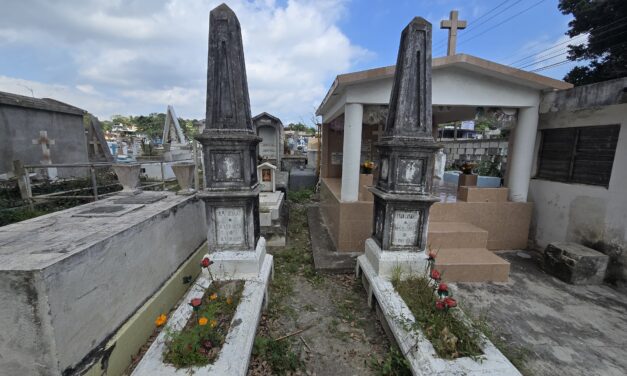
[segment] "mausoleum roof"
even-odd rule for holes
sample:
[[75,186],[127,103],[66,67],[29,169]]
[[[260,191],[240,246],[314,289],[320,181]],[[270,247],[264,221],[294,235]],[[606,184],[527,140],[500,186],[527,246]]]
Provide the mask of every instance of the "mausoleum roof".
[[[545,76],[515,68],[466,54],[455,54],[457,55],[434,58],[432,61],[432,67],[433,71],[453,67],[457,68],[509,82],[541,91],[549,91],[569,89],[573,87],[572,84]],[[393,77],[394,76],[396,65],[383,67],[337,75],[334,81],[322,102],[315,113],[321,115],[326,104],[330,101],[331,97],[341,91],[346,86]]]
[[60,101],[49,98],[36,98],[0,91],[0,104],[48,111],[65,113],[83,116],[87,111]]
[[252,120],[253,122],[257,120],[258,119],[265,117],[269,118],[280,124],[282,124],[282,121],[278,118],[266,112],[263,112],[253,117]]

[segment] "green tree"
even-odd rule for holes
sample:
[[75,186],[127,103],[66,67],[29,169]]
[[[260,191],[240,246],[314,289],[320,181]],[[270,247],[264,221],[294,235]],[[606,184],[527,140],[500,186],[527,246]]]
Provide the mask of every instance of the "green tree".
[[569,24],[569,29],[567,33],[571,38],[580,35],[589,34],[587,44],[569,45],[569,52],[568,59],[574,61],[589,61],[588,65],[576,66],[565,76],[564,80],[578,86],[627,76],[627,55],[626,51],[627,43],[627,0],[559,0],[559,10],[564,14],[571,14],[575,17]]
[[166,115],[163,113],[152,113],[147,116],[142,115],[138,116],[132,116],[131,119],[132,123],[137,127],[138,132],[143,133],[150,139],[161,137],[163,134],[163,128],[165,123],[165,119]]

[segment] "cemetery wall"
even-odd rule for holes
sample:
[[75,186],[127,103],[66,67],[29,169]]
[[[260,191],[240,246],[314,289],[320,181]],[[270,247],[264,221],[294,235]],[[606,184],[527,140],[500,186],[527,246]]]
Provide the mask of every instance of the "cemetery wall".
[[[49,145],[52,163],[84,163],[89,162],[82,111],[66,112],[8,105],[0,101],[0,174],[11,173],[13,160],[20,160],[25,164],[40,164],[43,156],[41,144],[33,144],[33,139],[38,139],[41,131],[47,131],[48,140],[54,140],[54,144]],[[60,168],[58,172],[59,177],[86,176],[87,171],[83,169],[72,169]]]
[[[608,187],[580,184],[572,184],[534,178],[530,181],[529,200],[535,203],[530,236],[537,249],[544,249],[548,243],[558,241],[571,241],[585,245],[609,255],[611,260],[607,278],[625,280],[627,276],[627,195],[625,195],[627,184],[627,102],[624,89],[627,85],[627,78],[575,88],[545,95],[540,107],[539,130],[548,129],[585,126],[598,126],[614,124],[621,124],[610,180]],[[536,142],[536,168],[541,139],[539,131]]]
[[491,160],[495,157],[500,157],[502,162],[502,170],[505,171],[505,166],[507,162],[508,148],[508,139],[502,138],[501,139],[453,140],[446,140],[440,141],[443,146],[446,157],[446,167],[448,168],[454,165],[460,165],[467,161],[476,162],[478,163],[482,161]]

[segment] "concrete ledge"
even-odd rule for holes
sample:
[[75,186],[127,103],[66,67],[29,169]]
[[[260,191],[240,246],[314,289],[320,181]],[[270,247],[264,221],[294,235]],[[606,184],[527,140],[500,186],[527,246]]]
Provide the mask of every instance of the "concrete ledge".
[[139,376],[160,376],[196,374],[200,375],[231,376],[243,376],[247,374],[249,362],[254,340],[262,309],[268,301],[268,288],[273,269],[273,260],[271,255],[266,255],[259,276],[245,282],[243,294],[232,321],[240,324],[233,324],[217,359],[213,364],[201,367],[194,367],[177,369],[172,365],[163,363],[162,358],[165,346],[165,338],[167,330],[177,331],[182,329],[193,312],[191,306],[185,303],[193,298],[201,296],[211,283],[204,271],[171,317],[166,327],[152,344],[132,374]]
[[338,252],[334,252],[334,246],[327,229],[322,220],[320,211],[318,207],[309,207],[307,213],[309,230],[315,269],[320,272],[327,273],[352,273],[355,267],[355,259],[362,253]]
[[472,202],[507,202],[509,189],[507,188],[486,188],[466,186],[458,187],[457,198],[459,201]]
[[407,327],[415,323],[413,315],[403,300],[397,293],[389,280],[378,276],[365,255],[358,257],[356,271],[357,277],[361,277],[367,291],[369,304],[378,304],[391,333],[408,361],[413,375],[438,376],[475,376],[483,375],[506,376],[520,376],[520,373],[487,338],[483,338],[484,342],[482,346],[483,355],[480,360],[476,361],[470,358],[460,358],[453,360],[447,360],[435,357],[435,350],[432,345],[421,332],[405,330]]
[[[170,278],[114,335],[104,348],[104,355],[98,359],[94,359],[94,364],[83,376],[120,375],[130,366],[132,355],[136,355],[155,330],[154,320],[157,316],[169,312],[183,296],[200,273],[199,263],[207,251],[206,242],[194,252],[190,257]],[[192,279],[186,283],[188,278]]]

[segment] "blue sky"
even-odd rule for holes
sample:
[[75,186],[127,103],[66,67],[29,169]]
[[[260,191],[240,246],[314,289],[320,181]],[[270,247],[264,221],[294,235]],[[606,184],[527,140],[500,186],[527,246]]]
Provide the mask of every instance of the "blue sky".
[[[313,113],[337,74],[395,64],[401,29],[415,16],[422,16],[434,24],[433,45],[435,58],[446,53],[446,31],[439,29],[439,21],[447,17],[451,9],[459,10],[461,19],[469,21],[469,28],[459,31],[457,51],[506,64],[529,57],[513,66],[532,64],[523,69],[534,69],[564,60],[565,44],[542,54],[537,52],[569,39],[564,35],[570,16],[563,16],[557,9],[557,0],[411,0],[396,1],[374,0],[233,0],[226,3],[236,11],[242,25],[253,115],[265,111],[278,115],[285,123],[300,121],[310,124]],[[165,111],[167,104],[173,104],[178,115],[187,118],[203,118],[204,112],[208,12],[220,2],[207,0],[68,0],[58,3],[46,0],[5,1],[0,17],[0,90],[39,97],[51,97],[84,108],[105,120],[115,114],[134,115]],[[540,72],[560,80],[570,68],[570,63]]]

